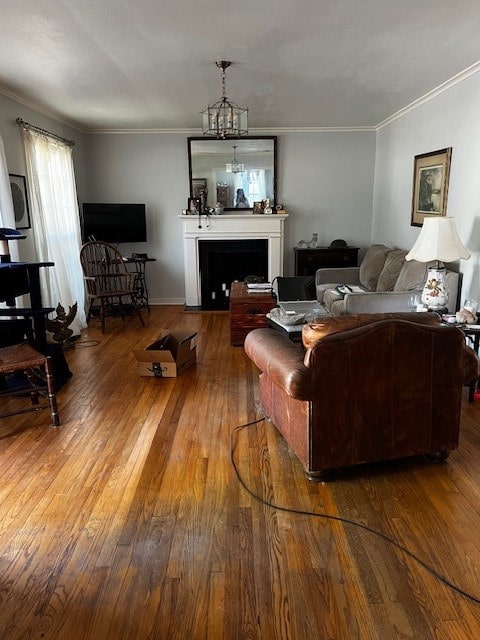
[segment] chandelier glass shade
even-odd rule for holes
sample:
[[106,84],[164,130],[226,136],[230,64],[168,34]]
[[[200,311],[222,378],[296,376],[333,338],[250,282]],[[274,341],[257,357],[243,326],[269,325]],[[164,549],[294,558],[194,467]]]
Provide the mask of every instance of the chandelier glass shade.
[[248,109],[243,108],[226,98],[225,76],[225,70],[232,64],[228,61],[219,61],[215,63],[222,71],[222,98],[202,111],[203,125],[203,135],[211,135],[221,139],[231,136],[240,136],[248,133]]
[[245,171],[245,167],[244,163],[240,162],[238,162],[236,158],[235,151],[237,147],[234,144],[233,148],[234,152],[233,153],[233,161],[228,163],[226,163],[226,173],[241,173]]

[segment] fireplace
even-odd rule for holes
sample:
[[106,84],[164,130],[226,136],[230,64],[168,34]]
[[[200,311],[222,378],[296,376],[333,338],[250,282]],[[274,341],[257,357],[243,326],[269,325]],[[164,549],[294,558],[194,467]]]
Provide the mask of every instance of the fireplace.
[[[182,224],[184,253],[186,309],[214,308],[210,306],[212,298],[210,290],[203,290],[202,274],[205,269],[202,265],[201,251],[202,241],[213,241],[260,240],[266,248],[266,257],[263,249],[257,249],[252,252],[264,255],[262,260],[266,260],[266,270],[261,273],[254,273],[261,266],[265,269],[265,263],[255,263],[256,269],[249,268],[248,273],[242,272],[227,273],[223,261],[216,270],[221,276],[220,288],[222,292],[228,290],[231,284],[228,280],[242,279],[247,275],[266,275],[267,280],[272,281],[274,277],[283,275],[284,237],[284,224],[289,215],[259,215],[250,213],[235,214],[201,217],[184,215],[178,216]],[[228,301],[224,301],[224,306],[220,308],[228,308]],[[220,298],[228,298],[225,294],[220,294]],[[211,258],[214,262],[218,255]],[[204,297],[211,297],[206,301]],[[234,278],[235,273],[240,274]],[[219,244],[220,254],[222,250]],[[224,257],[228,257],[226,251]]]
[[231,283],[235,281],[243,281],[247,275],[261,276],[265,282],[268,278],[268,241],[264,239],[238,239],[234,240],[199,240],[199,260],[201,291],[201,309],[228,309]]

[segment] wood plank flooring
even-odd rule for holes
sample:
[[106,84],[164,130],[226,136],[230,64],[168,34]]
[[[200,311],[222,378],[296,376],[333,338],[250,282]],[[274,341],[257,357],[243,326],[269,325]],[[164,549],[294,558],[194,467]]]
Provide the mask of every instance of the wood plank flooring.
[[[281,507],[354,519],[395,539],[443,576],[480,599],[480,402],[468,404],[465,388],[460,446],[443,465],[410,460],[349,470],[328,483],[311,483],[271,423],[263,421],[235,432],[235,428],[259,416],[257,373],[241,348],[230,347],[228,313],[184,313],[179,306],[154,307],[145,329],[134,319],[109,319],[104,337],[94,322],[66,357],[74,376],[58,394],[61,428],[51,429],[48,411],[5,419],[0,423],[0,640],[264,640],[363,639],[468,640],[480,637],[480,605],[447,587],[387,540],[344,522],[270,508],[251,495],[240,485],[230,460],[231,438],[236,445],[234,457],[242,479],[254,494]],[[164,328],[198,330],[198,363],[176,379],[139,378],[131,350],[151,343]]]

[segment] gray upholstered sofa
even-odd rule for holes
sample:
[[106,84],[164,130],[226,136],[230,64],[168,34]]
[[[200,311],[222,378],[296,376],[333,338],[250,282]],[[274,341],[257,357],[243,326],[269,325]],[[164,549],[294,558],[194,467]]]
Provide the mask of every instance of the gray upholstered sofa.
[[[414,260],[406,261],[405,257],[408,251],[391,248],[381,244],[375,244],[368,249],[359,267],[333,268],[323,268],[316,271],[316,286],[317,298],[332,315],[367,313],[403,312],[411,310],[412,298],[415,294],[420,295],[427,277],[427,268],[434,263],[422,263]],[[456,312],[460,280],[460,274],[447,270],[447,287],[449,294],[448,311],[452,313]],[[353,293],[340,294],[335,287],[343,284],[353,287]]]

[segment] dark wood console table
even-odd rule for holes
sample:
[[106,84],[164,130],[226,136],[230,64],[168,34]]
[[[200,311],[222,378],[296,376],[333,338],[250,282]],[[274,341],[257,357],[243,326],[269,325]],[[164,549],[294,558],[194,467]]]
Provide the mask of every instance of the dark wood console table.
[[358,262],[358,247],[340,247],[294,248],[295,264],[295,276],[302,276],[315,275],[317,269],[327,267],[348,267],[357,266]]

